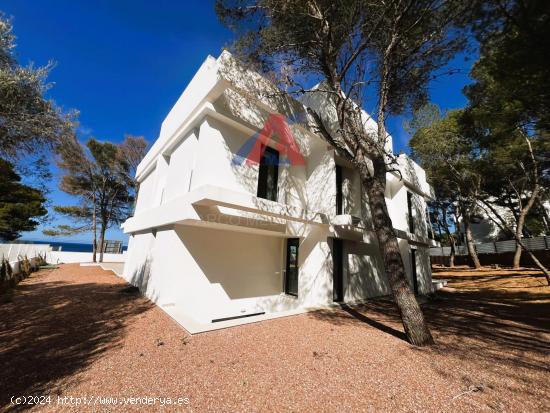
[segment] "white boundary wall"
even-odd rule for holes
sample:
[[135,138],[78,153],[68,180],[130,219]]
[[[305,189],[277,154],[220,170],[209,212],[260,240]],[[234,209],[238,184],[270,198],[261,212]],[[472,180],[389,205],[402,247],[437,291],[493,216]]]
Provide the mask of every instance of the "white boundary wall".
[[43,255],[49,253],[52,249],[49,244],[17,244],[0,244],[0,259],[4,258],[11,262],[16,261],[20,255],[22,257],[26,256],[30,259],[35,257],[39,255]]
[[[47,259],[48,263],[52,264],[71,263],[92,263],[93,254],[90,252],[80,252],[58,251],[50,251],[47,255]],[[125,252],[121,254],[117,254],[105,253],[103,256],[103,262],[125,262],[127,254]],[[99,261],[99,252],[96,257]]]
[[18,258],[26,256],[29,260],[40,255],[48,255],[52,249],[49,244],[0,244],[0,259],[7,259],[9,262],[13,272],[15,274],[19,273],[19,265]]

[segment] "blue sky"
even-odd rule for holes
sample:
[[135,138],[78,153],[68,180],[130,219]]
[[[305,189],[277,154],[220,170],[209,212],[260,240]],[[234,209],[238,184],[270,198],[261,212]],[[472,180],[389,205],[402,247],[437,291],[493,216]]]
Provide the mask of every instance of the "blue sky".
[[[208,54],[216,56],[231,39],[231,33],[218,22],[211,2],[201,1],[81,0],[77,1],[61,0],[2,0],[0,10],[13,17],[14,31],[17,37],[17,55],[22,64],[46,65],[51,59],[57,63],[49,78],[55,84],[48,94],[64,109],[79,109],[80,137],[83,141],[92,136],[102,140],[121,141],[126,133],[145,136],[151,144],[157,138],[162,120]],[[463,74],[439,78],[431,84],[431,99],[444,109],[464,106],[466,101],[461,92],[463,86],[469,82],[467,74],[471,62],[464,62],[464,55],[460,55],[449,64],[454,68],[463,68]],[[407,151],[408,134],[402,128],[403,119],[399,117],[388,121],[389,130],[394,137],[395,152]],[[75,200],[57,189],[59,174],[52,166],[54,177],[50,184],[52,205],[71,205]],[[33,232],[24,234],[24,239],[61,241],[42,235],[42,227]],[[109,230],[108,238],[127,241],[127,237],[117,228]],[[80,234],[62,241],[88,242],[91,238],[91,234]],[[54,224],[66,221],[56,216]]]

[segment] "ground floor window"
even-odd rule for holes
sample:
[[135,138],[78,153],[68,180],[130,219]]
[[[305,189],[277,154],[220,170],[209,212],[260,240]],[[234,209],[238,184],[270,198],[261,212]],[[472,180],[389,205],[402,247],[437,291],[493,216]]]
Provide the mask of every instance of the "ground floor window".
[[333,247],[332,251],[333,259],[333,301],[338,302],[344,301],[343,278],[343,239],[333,238]]
[[299,238],[288,238],[286,246],[286,262],[285,285],[285,293],[296,296],[298,295],[298,275],[299,271],[298,262],[298,256]]

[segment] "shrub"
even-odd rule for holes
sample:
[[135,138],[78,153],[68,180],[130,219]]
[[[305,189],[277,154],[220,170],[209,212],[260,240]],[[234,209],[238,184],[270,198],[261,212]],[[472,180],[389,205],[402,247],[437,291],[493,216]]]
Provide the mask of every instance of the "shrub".
[[12,268],[8,260],[4,258],[1,260],[0,271],[0,283],[4,283],[12,278],[13,272]]
[[25,278],[30,275],[30,274],[32,270],[31,262],[29,260],[27,256],[22,257],[20,256],[18,257],[19,267],[19,278],[21,279]]
[[41,255],[40,252],[36,258],[38,261],[38,266],[43,266],[48,265],[47,261],[46,260],[46,253],[43,254],[45,255]]
[[7,272],[6,261],[7,260],[3,259],[0,266],[0,285],[3,285],[7,278]]

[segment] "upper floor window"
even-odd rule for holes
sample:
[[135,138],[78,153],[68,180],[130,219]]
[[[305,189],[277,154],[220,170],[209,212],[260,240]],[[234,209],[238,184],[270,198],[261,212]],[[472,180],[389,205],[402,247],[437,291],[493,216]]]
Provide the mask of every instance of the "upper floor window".
[[278,176],[279,152],[271,147],[265,147],[260,161],[259,170],[257,195],[258,197],[277,202],[278,186]]
[[340,215],[343,214],[343,188],[342,167],[339,165],[335,165],[336,167],[336,171],[335,169],[336,175],[336,215]]
[[409,233],[414,233],[415,231],[415,226],[413,210],[413,195],[411,192],[407,192],[407,198],[408,218]]

